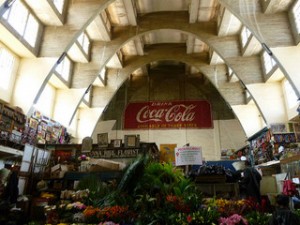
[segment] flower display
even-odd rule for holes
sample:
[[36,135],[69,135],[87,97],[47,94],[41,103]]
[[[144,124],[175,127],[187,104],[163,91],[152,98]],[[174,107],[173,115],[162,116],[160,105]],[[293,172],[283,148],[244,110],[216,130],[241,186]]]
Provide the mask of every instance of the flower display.
[[81,211],[85,209],[87,207],[82,203],[77,201],[77,202],[70,203],[66,205],[66,209],[68,210],[72,210]]
[[220,214],[225,217],[229,216],[235,213],[237,213],[241,214],[248,206],[246,203],[246,200],[243,199],[239,200],[229,200],[220,198],[215,200],[215,204]]
[[184,203],[183,198],[179,196],[173,195],[167,195],[166,197],[166,201],[168,204],[169,202],[171,206],[175,208],[176,211],[184,212],[186,213],[190,212],[190,209],[188,205]]
[[58,222],[71,224],[82,223],[86,224],[111,225],[140,224],[161,224],[184,225],[259,225],[267,224],[271,214],[266,211],[254,201],[250,199],[231,200],[223,198],[213,198],[205,199],[195,184],[185,177],[182,171],[174,169],[172,165],[166,164],[152,163],[143,170],[138,167],[134,174],[134,168],[129,168],[130,173],[124,174],[124,179],[120,181],[119,185],[110,185],[110,183],[102,183],[97,176],[91,176],[81,180],[77,187],[76,191],[65,190],[61,192],[60,201],[56,206],[45,207],[45,213],[47,216],[47,221],[54,223]]
[[105,221],[107,222],[102,222],[98,224],[100,225],[120,225],[111,221]]
[[87,218],[92,217],[96,215],[98,214],[96,213],[98,213],[100,209],[98,208],[96,208],[92,206],[88,206],[83,212],[85,217]]
[[79,156],[78,159],[80,161],[89,161],[90,159],[90,157],[89,157],[84,154],[83,154]]
[[271,213],[264,213],[256,211],[252,211],[245,215],[245,217],[248,221],[248,225],[261,225],[268,224],[269,221],[272,215]]
[[228,217],[221,217],[219,220],[219,224],[222,225],[248,225],[248,221],[240,215],[238,214],[234,214]]
[[106,207],[98,211],[97,216],[98,217],[100,221],[122,221],[126,219],[129,213],[128,208],[129,210],[129,206],[121,206],[115,205],[117,206]]

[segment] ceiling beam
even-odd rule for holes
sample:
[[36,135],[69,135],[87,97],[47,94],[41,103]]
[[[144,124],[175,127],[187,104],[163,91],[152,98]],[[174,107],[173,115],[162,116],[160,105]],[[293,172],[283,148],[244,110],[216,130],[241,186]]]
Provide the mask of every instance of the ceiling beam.
[[[217,51],[218,54],[227,64],[226,59],[231,58],[230,62],[232,62],[230,66],[234,71],[234,67],[240,67],[240,65],[234,63],[233,59],[239,59],[243,62],[242,67],[248,67],[243,69],[238,69],[234,72],[239,76],[238,71],[247,71],[247,75],[251,74],[252,79],[256,82],[261,82],[262,78],[262,73],[260,64],[247,63],[247,59],[241,60],[240,51],[239,36],[219,37],[214,34],[215,23],[205,23],[187,24],[186,20],[184,20],[185,16],[180,16],[181,13],[175,17],[170,17],[167,15],[153,16],[153,14],[150,15],[150,21],[146,20],[147,16],[142,17],[145,18],[140,23],[140,29],[137,31],[134,27],[120,28],[116,31],[115,39],[108,43],[104,43],[102,47],[100,47],[96,54],[100,54],[102,59],[101,62],[106,63],[120,47],[129,40],[137,37],[152,30],[157,30],[165,28],[177,29],[181,28],[182,32],[188,32],[196,36],[210,46],[213,50]],[[87,71],[79,69],[74,75],[73,80],[75,80],[78,85],[82,86],[87,84],[82,80]],[[104,65],[100,65],[101,63],[99,65],[99,72]],[[249,78],[245,76],[248,80],[244,83],[250,83]],[[256,60],[258,63],[260,57],[256,56],[258,59]]]
[[[246,0],[243,1],[243,7],[240,7],[240,3],[236,4],[232,4],[232,0],[218,0],[223,5],[233,14],[239,19],[241,20],[243,24],[247,26],[248,28],[256,37],[261,43],[266,43],[270,47],[281,47],[295,45],[293,36],[292,31],[290,28],[290,22],[289,17],[287,12],[281,12],[273,14],[265,14],[261,12],[261,8],[260,1]],[[285,34],[283,35],[278,35],[274,34],[274,31],[279,34]],[[272,29],[269,28],[272,27]]]
[[111,31],[108,29],[106,24],[101,14],[99,14],[87,28],[87,31],[92,39],[97,40],[110,41],[111,39]]
[[142,41],[140,37],[137,37],[139,38],[134,39],[134,44],[136,49],[137,55],[141,55],[140,56],[144,55],[144,50]]
[[199,11],[200,0],[191,0],[189,10],[189,22],[192,23],[196,23],[198,19],[198,15]]
[[226,36],[228,33],[229,28],[231,24],[231,21],[233,16],[231,12],[229,11],[224,7],[221,17],[220,23],[218,29],[218,36]]
[[135,6],[133,5],[133,1],[131,0],[123,0],[124,5],[127,13],[128,20],[130,25],[135,26],[137,25],[136,15],[137,15]]
[[189,35],[187,39],[187,42],[186,47],[187,45],[186,53],[189,54],[193,53],[195,41],[195,37]]
[[[229,104],[234,105],[245,104],[244,92],[244,88],[241,86],[240,82],[230,83],[227,82],[226,71],[227,73],[227,68],[225,64],[221,65],[214,65],[212,66],[207,63],[207,55],[202,53],[203,54],[184,54],[185,48],[183,47],[179,48],[175,48],[170,45],[169,47],[165,46],[163,47],[161,46],[153,47],[147,51],[148,54],[142,57],[133,56],[128,58],[124,61],[125,67],[119,71],[119,77],[127,77],[134,71],[140,67],[149,64],[150,62],[162,60],[172,60],[182,62],[195,67],[210,80],[210,81],[217,89]],[[216,73],[218,80],[215,79]]]

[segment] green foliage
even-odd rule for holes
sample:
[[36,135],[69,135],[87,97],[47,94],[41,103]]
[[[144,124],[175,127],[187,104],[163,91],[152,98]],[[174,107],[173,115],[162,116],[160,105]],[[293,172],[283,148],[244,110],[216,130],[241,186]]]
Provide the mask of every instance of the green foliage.
[[112,191],[111,187],[108,186],[101,181],[98,176],[93,175],[89,175],[81,179],[78,184],[77,189],[78,190],[83,190],[88,189],[89,191],[89,197],[87,200],[86,204],[89,205],[93,205],[95,204],[94,201],[102,198]]
[[120,181],[118,186],[118,190],[121,191],[130,193],[134,188],[140,177],[143,175],[145,166],[147,163],[149,159],[149,157],[144,155],[142,156],[140,156],[134,161],[126,168],[123,170],[125,171]]
[[140,179],[137,183],[132,196],[135,199],[134,210],[138,212],[137,224],[173,224],[176,222],[176,218],[182,213],[193,212],[198,210],[203,201],[202,200],[202,195],[193,182],[184,176],[182,170],[168,163],[163,163],[153,162],[146,165],[144,172]]
[[262,213],[257,211],[253,211],[249,213],[244,217],[247,219],[249,225],[267,225],[269,224],[269,220],[272,215],[273,214],[267,213]]
[[179,188],[175,191],[181,191],[182,193],[182,189],[185,188],[184,184],[183,182],[182,187],[177,186],[182,180],[186,180],[182,171],[176,168],[170,164],[166,163],[160,164],[162,163],[151,163],[146,166],[144,173],[137,185],[135,189],[136,193],[139,194],[144,192],[149,193],[150,193],[150,195],[160,192],[162,194],[169,194],[174,192],[174,187],[178,187]]
[[189,224],[195,225],[193,224],[201,225],[218,224],[218,220],[220,216],[220,215],[216,209],[215,208],[207,207],[208,208],[203,208],[198,210],[198,211],[192,213],[191,216],[191,223]]
[[295,209],[294,212],[296,214],[300,217],[300,209]]

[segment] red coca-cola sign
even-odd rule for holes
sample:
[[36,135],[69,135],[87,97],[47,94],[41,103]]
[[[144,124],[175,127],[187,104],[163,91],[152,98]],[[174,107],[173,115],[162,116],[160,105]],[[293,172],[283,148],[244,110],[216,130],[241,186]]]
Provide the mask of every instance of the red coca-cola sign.
[[204,100],[200,101],[173,101],[151,102],[143,102],[129,103],[125,109],[124,122],[124,129],[169,129],[192,128],[213,128],[210,103]]

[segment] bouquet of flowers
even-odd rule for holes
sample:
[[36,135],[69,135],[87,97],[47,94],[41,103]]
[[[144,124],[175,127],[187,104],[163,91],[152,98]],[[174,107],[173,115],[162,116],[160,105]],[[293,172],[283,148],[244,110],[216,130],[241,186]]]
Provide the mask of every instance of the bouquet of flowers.
[[90,159],[90,157],[89,157],[84,154],[83,154],[79,156],[78,159],[80,161],[89,161]]
[[248,224],[247,220],[240,215],[238,214],[234,214],[228,217],[221,217],[219,220],[219,224],[222,225],[248,225]]

